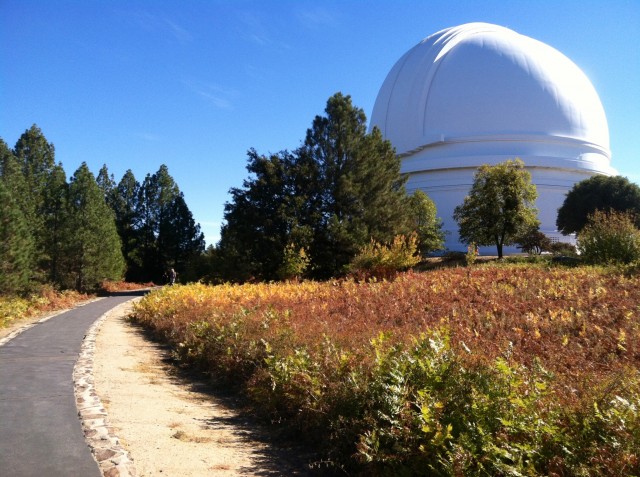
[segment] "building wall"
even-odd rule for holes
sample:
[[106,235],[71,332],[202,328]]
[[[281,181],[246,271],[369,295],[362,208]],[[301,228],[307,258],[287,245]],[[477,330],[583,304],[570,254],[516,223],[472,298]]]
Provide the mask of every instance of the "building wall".
[[[466,244],[461,243],[458,236],[458,226],[453,217],[455,207],[462,204],[472,185],[477,168],[484,164],[493,165],[511,159],[519,158],[524,161],[538,192],[536,206],[539,210],[540,230],[554,240],[575,243],[574,237],[561,235],[556,228],[557,209],[563,204],[566,195],[573,185],[596,174],[612,175],[616,173],[609,165],[608,152],[594,145],[579,141],[550,137],[486,138],[443,140],[417,151],[401,155],[401,172],[408,174],[407,190],[409,194],[420,188],[434,201],[446,232],[446,249],[456,251],[466,251]],[[495,247],[481,247],[482,254],[496,254]],[[516,247],[509,247],[504,253],[520,253]]]

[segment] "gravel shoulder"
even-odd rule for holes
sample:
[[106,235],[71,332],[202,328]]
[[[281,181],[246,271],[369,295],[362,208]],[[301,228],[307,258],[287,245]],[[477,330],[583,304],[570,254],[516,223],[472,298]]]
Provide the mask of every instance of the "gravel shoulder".
[[150,476],[167,475],[175,477],[222,476],[287,476],[320,475],[307,467],[294,449],[278,447],[264,438],[264,433],[232,408],[224,397],[216,397],[206,385],[179,377],[168,359],[168,353],[162,346],[146,337],[144,331],[129,322],[128,316],[131,312],[132,301],[115,309],[101,324],[97,335],[93,366],[93,373],[96,392],[106,410],[109,425],[132,459],[138,476]]

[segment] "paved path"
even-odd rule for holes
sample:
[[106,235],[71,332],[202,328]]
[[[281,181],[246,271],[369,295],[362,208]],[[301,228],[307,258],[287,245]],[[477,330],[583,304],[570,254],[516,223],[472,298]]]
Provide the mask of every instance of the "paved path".
[[66,476],[101,477],[99,469],[84,438],[75,401],[72,374],[85,332],[95,320],[112,308],[132,298],[134,293],[109,297],[92,302],[56,316],[25,331],[0,348],[0,474],[7,477]]

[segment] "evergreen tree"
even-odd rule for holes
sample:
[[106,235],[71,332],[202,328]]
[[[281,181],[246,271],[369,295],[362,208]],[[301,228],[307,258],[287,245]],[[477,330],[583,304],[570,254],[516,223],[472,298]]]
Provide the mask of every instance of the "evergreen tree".
[[219,253],[229,265],[230,279],[243,280],[253,277],[261,279],[275,279],[288,250],[304,249],[309,259],[311,275],[322,278],[342,273],[358,250],[372,239],[388,243],[395,235],[410,232],[410,218],[404,186],[405,179],[400,176],[400,163],[390,143],[384,140],[377,128],[369,135],[366,131],[366,119],[362,110],[353,106],[350,98],[339,93],[328,99],[325,116],[315,118],[303,145],[293,153],[283,152],[265,158],[251,149],[247,168],[250,174],[241,189],[231,189],[232,201],[225,205],[225,224],[222,229]]
[[459,225],[459,233],[461,240],[469,244],[474,243],[478,245],[496,245],[499,259],[503,257],[503,246],[513,244],[530,229],[538,225],[537,210],[534,206],[537,195],[536,187],[531,182],[531,176],[520,159],[504,161],[494,166],[484,165],[479,168],[474,177],[472,188],[462,204],[455,208],[454,217]]
[[6,188],[16,202],[26,219],[31,210],[32,205],[30,190],[27,184],[22,170],[22,166],[20,161],[13,153],[2,139],[0,139],[0,177],[5,184]]
[[28,289],[32,278],[34,265],[34,243],[31,229],[28,224],[25,214],[27,207],[26,200],[28,196],[26,184],[18,161],[4,141],[0,138],[0,293],[18,293]]
[[117,233],[113,212],[105,203],[103,194],[86,164],[84,162],[74,174],[69,185],[68,202],[68,214],[65,230],[65,246],[63,283],[67,286],[82,290],[94,288],[106,279],[116,280],[122,278],[125,265],[121,250],[121,243]]
[[24,214],[31,230],[35,245],[35,255],[40,281],[55,278],[56,274],[56,236],[60,220],[61,205],[59,198],[65,196],[66,179],[62,165],[55,163],[55,149],[52,143],[48,142],[41,130],[35,124],[21,135],[14,148],[14,153],[21,167],[28,193],[24,199]]
[[96,180],[98,186],[102,192],[106,202],[112,207],[116,185],[113,174],[110,175],[106,164],[104,164],[97,175]]
[[13,152],[8,146],[6,142],[0,137],[0,177],[4,177],[7,167],[10,167],[10,162],[17,166],[17,159],[13,153]]
[[166,165],[161,165],[158,171],[152,175],[148,174],[139,190],[138,199],[137,217],[139,221],[136,228],[137,250],[136,254],[140,257],[145,280],[160,281],[168,268],[175,268],[178,273],[182,273],[186,268],[186,263],[191,257],[200,253],[204,250],[204,237],[201,232],[199,224],[195,224],[181,192],[177,184],[170,174]]
[[307,133],[305,141],[298,154],[310,158],[318,167],[320,189],[317,193],[321,213],[315,228],[314,241],[310,249],[313,267],[319,276],[329,276],[341,273],[361,247],[373,239],[379,242],[390,242],[396,234],[408,232],[409,222],[406,193],[404,186],[406,179],[400,175],[400,161],[396,156],[390,142],[384,140],[379,130],[375,127],[371,134],[366,134],[366,117],[362,110],[353,106],[350,97],[337,93],[329,99],[325,110],[326,116],[317,116]]
[[17,293],[28,290],[32,276],[33,250],[33,242],[27,222],[18,202],[4,182],[0,179],[0,294]]
[[68,185],[66,181],[66,174],[61,164],[57,164],[52,170],[43,193],[42,213],[44,217],[44,229],[41,235],[42,245],[44,252],[43,265],[48,274],[48,280],[55,283],[59,282],[59,264],[64,248],[63,240],[64,228],[66,220],[67,207]]
[[234,188],[229,191],[233,200],[225,205],[225,224],[221,231],[220,249],[228,262],[229,280],[242,281],[254,277],[266,280],[277,279],[277,271],[281,264],[285,247],[297,225],[296,214],[296,207],[292,202],[296,198],[293,183],[295,172],[295,157],[286,151],[266,157],[260,155],[253,149],[248,152],[247,170],[251,175],[243,184],[243,188]]
[[129,169],[125,173],[113,192],[110,204],[115,215],[116,227],[122,243],[122,251],[127,266],[126,279],[133,282],[148,280],[144,272],[142,256],[140,247],[142,222],[140,201],[141,195],[141,185],[135,178],[133,172]]
[[172,268],[181,276],[185,273],[191,260],[205,251],[205,241],[199,225],[195,223],[191,212],[188,208],[181,191],[170,205],[168,213],[161,220],[159,237],[162,241],[160,249],[163,257],[163,262]]
[[169,174],[167,166],[163,164],[155,174],[147,174],[140,190],[139,203],[141,215],[140,240],[139,244],[144,272],[149,280],[159,281],[169,267],[163,255],[164,251],[162,249],[165,245],[165,237],[160,237],[160,224],[167,218],[171,204],[179,193],[179,189],[173,178]]
[[559,230],[566,235],[574,233],[579,233],[589,220],[589,216],[598,210],[606,212],[610,211],[629,212],[635,216],[635,226],[640,228],[640,186],[631,182],[625,177],[597,175],[575,184],[567,194],[562,206],[558,210],[556,224]]

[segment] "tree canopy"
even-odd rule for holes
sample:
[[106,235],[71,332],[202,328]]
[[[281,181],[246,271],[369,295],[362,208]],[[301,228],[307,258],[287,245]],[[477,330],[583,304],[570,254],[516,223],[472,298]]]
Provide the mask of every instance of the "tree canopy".
[[0,293],[17,293],[26,291],[35,284],[49,282],[65,287],[92,288],[104,279],[121,279],[126,262],[127,278],[139,281],[160,280],[164,270],[173,267],[180,273],[188,268],[189,261],[204,251],[204,237],[187,206],[184,196],[163,164],[155,174],[147,174],[142,187],[129,169],[117,185],[105,164],[95,178],[85,162],[80,166],[68,184],[62,164],[55,162],[55,149],[37,126],[33,125],[21,135],[13,150],[0,138],[0,239],[1,280]]
[[132,171],[127,170],[117,185],[105,166],[101,170],[97,180],[105,200],[114,211],[116,227],[122,242],[122,251],[127,264],[126,278],[131,281],[152,281],[161,282],[168,269],[173,267],[180,276],[188,269],[190,260],[204,252],[204,236],[187,205],[183,194],[167,168],[163,163],[154,174],[147,174],[142,184],[137,181]]
[[404,185],[406,179],[400,175],[400,163],[390,143],[383,139],[378,128],[367,134],[365,113],[352,104],[350,97],[337,93],[328,100],[324,115],[315,117],[302,146],[293,152],[284,151],[267,157],[260,155],[253,149],[249,151],[247,169],[250,175],[241,188],[230,189],[232,200],[225,205],[225,224],[222,229],[219,248],[227,263],[226,269],[235,274],[235,279],[259,278],[276,279],[286,254],[304,248],[309,263],[307,269],[313,277],[324,278],[341,274],[360,248],[373,239],[379,242],[389,242],[398,234],[411,232],[413,224]]
[[112,210],[107,205],[101,190],[86,163],[82,163],[71,178],[69,185],[67,219],[65,223],[63,246],[64,250],[62,282],[68,287],[74,287],[80,290],[94,289],[104,280],[121,280],[125,269],[125,263],[121,251],[121,243],[116,228]]
[[418,249],[423,256],[435,251],[443,249],[444,245],[445,233],[442,229],[442,221],[437,215],[437,209],[435,204],[423,190],[416,190],[409,198],[410,215],[417,236],[418,244]]
[[536,187],[531,182],[531,176],[520,159],[506,161],[492,166],[483,164],[475,174],[473,184],[463,203],[454,209],[454,218],[459,224],[459,235],[462,241],[485,246],[496,245],[498,257],[502,259],[504,246],[513,244],[532,227],[536,227],[539,223],[534,203],[537,197]]
[[588,217],[593,214],[596,210],[605,211],[629,212],[635,215],[635,224],[640,228],[640,186],[631,182],[625,177],[596,175],[575,184],[567,194],[562,206],[558,210],[556,225],[559,231],[566,235],[574,233],[579,233],[588,222]]

